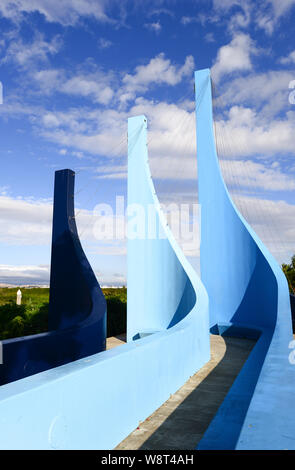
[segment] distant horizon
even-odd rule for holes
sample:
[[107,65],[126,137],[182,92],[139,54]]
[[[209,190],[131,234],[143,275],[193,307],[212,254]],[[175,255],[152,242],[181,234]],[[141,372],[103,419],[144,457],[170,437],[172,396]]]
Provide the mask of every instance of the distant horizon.
[[[23,288],[50,288],[50,285],[48,284],[21,284],[15,283],[17,284],[12,284],[0,283],[0,288],[18,288],[16,287]],[[127,288],[127,285],[123,285],[119,284],[117,285],[111,284],[113,285],[101,285],[99,286],[103,289],[116,288]]]

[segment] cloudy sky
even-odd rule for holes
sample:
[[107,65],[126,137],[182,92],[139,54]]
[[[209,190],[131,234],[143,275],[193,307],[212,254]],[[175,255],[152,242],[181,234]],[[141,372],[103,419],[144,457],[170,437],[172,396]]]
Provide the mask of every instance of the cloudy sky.
[[[147,114],[149,127],[149,151],[152,172],[161,202],[197,203],[193,70],[210,67],[212,72],[215,94],[216,139],[223,174],[238,207],[279,261],[287,261],[295,251],[295,105],[291,87],[295,87],[295,49],[294,36],[295,0],[234,1],[229,0],[67,0],[0,0],[0,78],[3,89],[3,102],[0,106],[1,147],[0,200],[0,282],[21,284],[48,283],[49,274],[54,171],[68,167],[76,171],[76,218],[84,249],[102,285],[124,284],[126,277],[126,249],[124,240],[97,240],[94,235],[95,206],[102,202],[115,206],[116,196],[126,196],[126,163],[127,117],[139,114]],[[193,265],[198,266],[198,250],[186,250]]]

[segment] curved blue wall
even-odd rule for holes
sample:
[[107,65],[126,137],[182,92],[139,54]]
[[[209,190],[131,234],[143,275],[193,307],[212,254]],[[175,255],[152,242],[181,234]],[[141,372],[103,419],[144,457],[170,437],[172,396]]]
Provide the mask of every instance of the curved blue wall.
[[[129,342],[114,349],[89,356],[85,358],[0,387],[0,448],[51,449],[109,449],[114,447],[162,404],[192,375],[210,359],[209,342],[208,297],[202,284],[178,247],[169,230],[155,195],[147,162],[146,121],[144,116],[129,119],[128,125],[129,176],[128,189],[129,203],[139,204],[145,212],[150,201],[154,207],[157,222],[162,228],[164,239],[155,240],[128,240],[128,328]],[[140,337],[148,332],[149,335],[133,341],[132,337]],[[150,298],[145,295],[145,288],[151,294]]]
[[220,170],[215,145],[213,129],[211,84],[210,71],[207,69],[195,72],[198,171],[199,187],[199,202],[201,206],[201,277],[209,295],[210,315],[210,326],[213,332],[235,336],[259,338],[243,368],[199,445],[199,449],[275,449],[294,448],[294,412],[292,387],[295,382],[295,368],[288,361],[288,345],[292,337],[290,305],[287,281],[280,267],[235,207],[226,188]]
[[62,170],[55,173],[54,203],[50,285],[49,333],[35,335],[6,340],[2,342],[3,346],[3,363],[0,367],[0,385],[8,383],[98,352],[105,349],[106,339],[106,301],[81,246],[77,231],[74,214],[74,172],[70,170]]
[[[128,206],[131,212],[128,221],[132,227],[138,215],[143,225],[136,236],[130,229],[128,244],[128,295],[127,336],[128,340],[135,339],[144,335],[170,328],[182,319],[205,299],[206,295],[198,280],[172,236],[156,195],[149,168],[146,136],[147,128],[147,122],[144,115],[128,119]],[[197,355],[196,360],[200,363],[208,359],[208,338],[205,313],[200,312],[198,320],[200,324],[196,333],[203,345]],[[132,215],[132,207],[135,211]]]

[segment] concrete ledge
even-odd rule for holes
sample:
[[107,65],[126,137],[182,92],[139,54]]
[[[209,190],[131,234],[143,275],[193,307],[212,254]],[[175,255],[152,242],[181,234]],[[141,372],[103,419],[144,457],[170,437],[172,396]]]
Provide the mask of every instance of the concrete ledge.
[[211,335],[211,360],[194,375],[173,395],[145,421],[141,423],[128,437],[117,446],[115,450],[159,450],[194,449],[203,435],[243,365],[256,341]]

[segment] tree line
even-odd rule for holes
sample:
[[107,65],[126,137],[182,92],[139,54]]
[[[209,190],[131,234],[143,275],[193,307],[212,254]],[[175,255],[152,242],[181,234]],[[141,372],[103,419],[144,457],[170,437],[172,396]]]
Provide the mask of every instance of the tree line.
[[282,268],[285,275],[287,279],[289,287],[289,290],[291,294],[295,295],[295,254],[294,254],[291,259],[291,263],[289,264],[282,264]]

